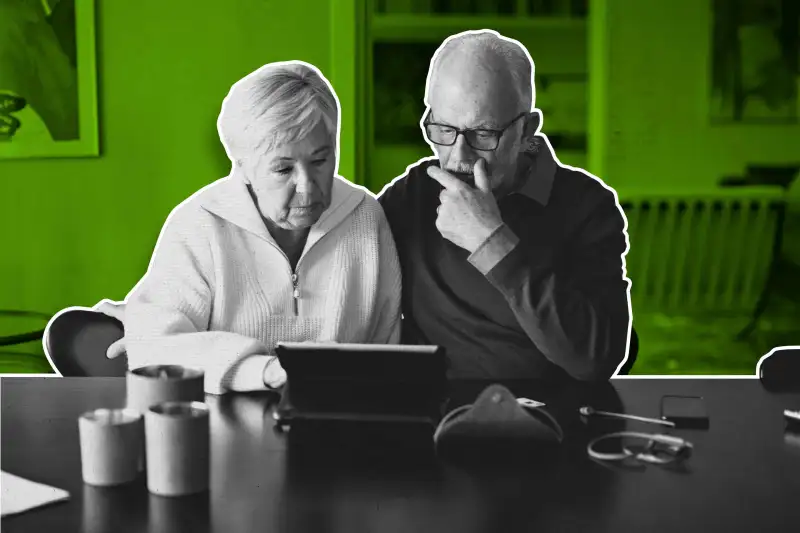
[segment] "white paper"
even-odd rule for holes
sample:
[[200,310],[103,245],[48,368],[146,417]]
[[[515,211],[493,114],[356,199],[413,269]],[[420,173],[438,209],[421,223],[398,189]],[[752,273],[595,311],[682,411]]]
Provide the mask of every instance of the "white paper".
[[0,515],[5,516],[19,513],[48,504],[69,499],[69,493],[64,490],[27,480],[6,472],[0,472]]

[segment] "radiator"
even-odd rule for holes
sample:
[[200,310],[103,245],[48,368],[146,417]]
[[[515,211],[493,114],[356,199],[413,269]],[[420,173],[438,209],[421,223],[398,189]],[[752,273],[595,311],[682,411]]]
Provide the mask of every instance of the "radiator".
[[634,309],[665,310],[686,310],[747,311],[753,308],[764,285],[771,262],[774,240],[780,212],[785,205],[784,193],[777,188],[750,188],[720,189],[709,193],[627,194],[620,192],[620,202],[627,216],[630,247],[627,257],[627,273],[631,283],[631,296]]

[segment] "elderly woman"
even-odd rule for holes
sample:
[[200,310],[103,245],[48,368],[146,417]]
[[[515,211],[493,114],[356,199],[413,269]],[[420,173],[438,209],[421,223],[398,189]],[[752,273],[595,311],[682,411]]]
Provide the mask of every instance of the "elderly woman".
[[205,388],[210,394],[280,387],[286,377],[273,352],[278,341],[316,341],[362,343],[399,343],[401,279],[395,245],[381,206],[371,194],[336,175],[338,163],[339,107],[332,87],[315,67],[298,61],[268,64],[235,84],[223,104],[218,123],[219,134],[233,165],[232,174],[200,190],[173,210],[163,228],[146,274],[128,296],[124,312],[125,344],[130,368],[154,364],[174,364],[198,367],[205,371]]

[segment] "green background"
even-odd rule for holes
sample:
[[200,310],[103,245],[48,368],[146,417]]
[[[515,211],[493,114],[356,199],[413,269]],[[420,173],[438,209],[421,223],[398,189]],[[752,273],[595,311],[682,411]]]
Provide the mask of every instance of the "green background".
[[[361,1],[187,0],[140,0],[136,2],[98,0],[96,11],[98,109],[101,155],[87,158],[0,160],[0,280],[0,309],[35,310],[50,314],[71,305],[91,306],[103,298],[122,299],[143,274],[159,231],[170,210],[199,188],[227,174],[230,164],[217,138],[216,121],[222,100],[233,82],[265,63],[298,58],[318,66],[333,82],[343,106],[341,174],[376,191],[428,149],[422,142],[381,153],[371,134],[375,113],[369,64],[375,30],[366,6]],[[800,160],[800,128],[799,124],[712,125],[708,108],[711,3],[701,0],[612,0],[591,2],[592,12],[584,27],[554,24],[537,27],[526,42],[539,72],[568,67],[588,74],[588,153],[565,152],[563,162],[584,166],[620,191],[681,191],[713,188],[721,176],[742,174],[747,163],[790,163]],[[764,323],[749,343],[733,342],[732,335],[747,319],[747,310],[709,312],[651,309],[635,314],[643,345],[635,373],[751,373],[758,357],[777,344],[799,344],[797,304],[789,297],[773,304]],[[468,19],[473,28],[482,28],[496,19]],[[658,248],[660,241],[642,241],[637,245]],[[421,102],[425,87],[419,86],[413,97]],[[18,349],[41,352],[36,343]],[[789,286],[780,291],[785,297],[795,290]],[[795,242],[790,223],[786,239]],[[430,56],[417,58],[426,67]]]

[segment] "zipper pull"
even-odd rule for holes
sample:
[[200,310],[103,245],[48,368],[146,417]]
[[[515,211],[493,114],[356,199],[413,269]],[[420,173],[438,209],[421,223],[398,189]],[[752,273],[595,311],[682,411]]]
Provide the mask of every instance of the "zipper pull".
[[300,292],[298,286],[298,277],[296,273],[293,273],[291,277],[293,286],[293,294],[292,292],[293,299],[294,313],[296,317],[298,314],[298,300],[300,296]]

